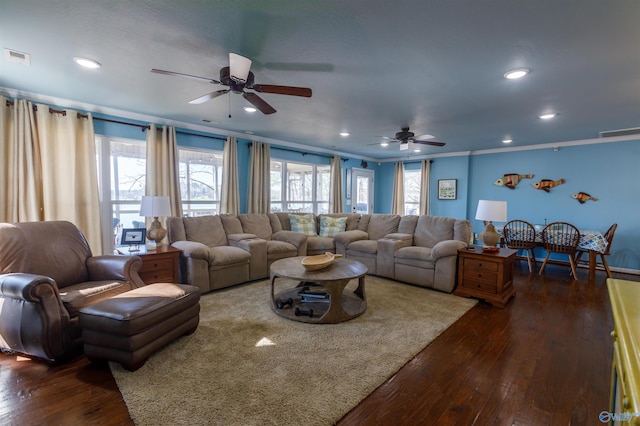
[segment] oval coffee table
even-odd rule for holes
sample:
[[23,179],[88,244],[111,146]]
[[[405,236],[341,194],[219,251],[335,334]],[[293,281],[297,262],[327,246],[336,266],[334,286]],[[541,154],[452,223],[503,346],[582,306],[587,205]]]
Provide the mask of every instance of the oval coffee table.
[[[366,266],[360,262],[341,258],[336,259],[332,264],[320,270],[312,271],[305,269],[301,262],[304,257],[294,257],[275,261],[270,267],[271,289],[271,308],[278,316],[297,321],[311,323],[337,323],[349,320],[360,315],[366,310],[365,277],[368,270]],[[286,278],[295,280],[299,282],[297,286],[275,293],[275,283],[277,278]],[[358,279],[358,286],[354,292],[344,292],[345,286],[353,279]],[[285,304],[282,308],[278,307],[279,302],[285,302],[291,298],[292,304]]]

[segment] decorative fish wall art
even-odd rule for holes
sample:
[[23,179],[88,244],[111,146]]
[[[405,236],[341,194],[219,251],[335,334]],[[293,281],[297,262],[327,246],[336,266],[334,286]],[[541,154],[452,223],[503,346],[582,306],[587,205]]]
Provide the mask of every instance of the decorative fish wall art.
[[504,174],[502,178],[497,179],[493,184],[497,186],[506,187],[510,189],[514,189],[522,179],[531,179],[535,176],[532,174],[520,174],[510,173],[508,174]]
[[542,190],[548,193],[549,193],[551,189],[557,186],[566,182],[565,179],[560,179],[556,181],[554,181],[550,179],[542,179],[541,181],[532,183],[531,185],[535,188],[539,190]]
[[577,200],[580,204],[584,204],[586,200],[598,201],[598,198],[593,197],[588,194],[584,192],[578,192],[580,193],[572,194],[571,197]]

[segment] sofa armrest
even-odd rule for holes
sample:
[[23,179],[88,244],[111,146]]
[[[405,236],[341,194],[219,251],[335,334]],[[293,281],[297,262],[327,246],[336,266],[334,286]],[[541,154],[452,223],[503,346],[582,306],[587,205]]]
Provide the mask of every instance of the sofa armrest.
[[93,281],[106,280],[118,280],[132,282],[136,288],[145,285],[138,273],[142,266],[142,261],[140,257],[136,256],[108,255],[102,256],[95,256],[87,259],[86,265],[89,275],[89,280]]
[[409,246],[413,244],[413,235],[411,234],[399,233],[393,233],[385,235],[384,239],[398,241],[407,242],[408,240],[408,245],[404,245],[401,247]]
[[246,240],[254,239],[258,238],[255,234],[245,233],[236,233],[234,234],[230,234],[227,236],[228,242],[229,240],[229,245],[233,246],[237,246],[236,244],[241,241]]
[[290,231],[286,230],[282,230],[272,234],[272,239],[279,241],[287,242],[294,245],[296,247],[298,252],[298,256],[302,256],[306,255],[307,249],[307,243],[308,235],[301,232]]
[[449,256],[457,256],[459,249],[467,247],[467,245],[465,242],[454,240],[446,240],[438,242],[432,249],[431,254],[432,261],[436,261],[441,258]]
[[208,262],[210,259],[210,254],[209,247],[202,243],[197,242],[193,241],[177,241],[173,243],[172,242],[172,246],[182,251],[182,256],[188,258],[192,258],[205,260]]
[[52,278],[40,275],[21,273],[9,273],[5,274],[0,274],[0,297],[8,298],[37,303],[41,301],[41,295],[47,293],[53,294],[59,297],[57,285]]
[[346,249],[351,242],[362,240],[368,240],[369,238],[368,233],[364,231],[360,230],[352,230],[338,233],[333,236],[336,247],[336,254],[346,255]]
[[[244,250],[250,253],[249,274],[250,280],[260,279],[268,276],[267,259],[267,241],[254,236],[254,238],[238,239],[229,238],[230,245]],[[233,234],[236,235],[253,235],[251,234]]]
[[1,347],[28,354],[51,361],[56,361],[62,359],[72,345],[69,329],[71,322],[69,313],[63,304],[58,291],[57,285],[52,278],[40,275],[21,273],[0,274],[0,299],[3,320],[11,320],[11,325],[2,328],[0,336]]
[[401,248],[411,246],[413,241],[413,236],[410,234],[405,234],[395,233],[386,235],[385,237],[377,241],[378,244],[376,264],[376,274],[388,278],[395,279],[395,251]]

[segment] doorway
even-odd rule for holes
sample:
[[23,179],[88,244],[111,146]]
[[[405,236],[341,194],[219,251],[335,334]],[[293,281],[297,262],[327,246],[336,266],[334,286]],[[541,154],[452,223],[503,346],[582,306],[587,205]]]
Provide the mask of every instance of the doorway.
[[351,205],[352,213],[365,214],[369,214],[373,213],[374,193],[374,171],[356,168],[352,168],[351,173],[352,180],[351,181],[352,207]]

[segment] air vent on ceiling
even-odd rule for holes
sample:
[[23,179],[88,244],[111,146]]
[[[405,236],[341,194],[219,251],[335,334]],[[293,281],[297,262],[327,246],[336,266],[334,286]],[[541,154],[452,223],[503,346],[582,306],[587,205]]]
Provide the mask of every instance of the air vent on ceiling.
[[624,129],[601,132],[600,133],[600,137],[603,138],[610,137],[623,136],[636,135],[640,135],[640,128],[631,128],[629,129]]
[[5,56],[9,62],[19,63],[23,65],[30,66],[30,54],[17,51],[12,49],[4,48]]

